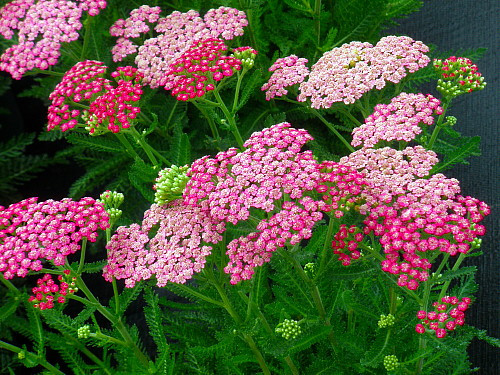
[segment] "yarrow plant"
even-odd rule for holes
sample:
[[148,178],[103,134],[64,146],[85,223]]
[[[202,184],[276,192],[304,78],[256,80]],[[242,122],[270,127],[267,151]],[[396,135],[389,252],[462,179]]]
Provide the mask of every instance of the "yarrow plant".
[[[461,136],[459,120],[446,114],[456,96],[484,89],[484,79],[470,57],[434,58],[428,46],[408,36],[383,35],[381,26],[391,22],[389,13],[379,14],[354,2],[334,6],[318,1],[259,2],[240,10],[244,2],[228,1],[218,8],[194,10],[190,1],[156,2],[131,9],[114,1],[15,0],[0,8],[0,34],[8,41],[0,65],[16,79],[29,74],[39,74],[30,93],[48,100],[45,140],[66,139],[69,144],[54,159],[78,163],[85,171],[61,200],[32,197],[0,205],[0,342],[0,368],[39,367],[51,373],[106,374],[302,374],[339,373],[410,374],[467,373],[471,368],[465,349],[475,336],[497,346],[497,341],[465,322],[475,298],[474,267],[466,264],[470,256],[479,256],[489,204],[468,195],[458,180],[447,175],[446,169],[479,153],[474,139]],[[19,158],[22,148],[13,141],[0,146],[0,170],[5,156]],[[418,83],[437,81],[437,96],[417,91]],[[361,18],[376,21],[368,29],[363,22],[348,32],[342,26]],[[384,0],[385,9],[395,9],[390,0]]]

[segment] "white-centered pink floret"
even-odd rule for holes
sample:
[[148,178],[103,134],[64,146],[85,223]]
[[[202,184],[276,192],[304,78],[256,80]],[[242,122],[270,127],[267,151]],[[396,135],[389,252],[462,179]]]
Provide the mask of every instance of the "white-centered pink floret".
[[295,55],[291,55],[283,58],[278,58],[268,71],[273,72],[267,83],[262,86],[261,90],[266,92],[266,100],[269,100],[277,96],[282,96],[288,93],[287,87],[302,83],[309,74],[309,70],[306,65],[308,60],[304,58],[299,58]]

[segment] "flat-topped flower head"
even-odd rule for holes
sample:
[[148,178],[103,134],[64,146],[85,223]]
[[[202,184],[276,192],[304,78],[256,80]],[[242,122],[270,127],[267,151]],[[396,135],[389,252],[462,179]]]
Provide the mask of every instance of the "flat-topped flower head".
[[286,57],[277,59],[269,69],[270,72],[273,72],[267,83],[262,86],[261,90],[266,92],[266,100],[269,100],[277,96],[279,97],[287,94],[286,86],[287,87],[302,83],[309,74],[309,70],[306,65],[308,60],[304,58],[299,58],[295,55],[291,55]]
[[465,311],[470,307],[471,299],[467,297],[460,299],[455,296],[445,296],[440,300],[433,303],[434,310],[428,312],[421,310],[417,312],[417,317],[422,321],[416,325],[415,329],[417,333],[422,334],[427,332],[431,332],[435,334],[437,338],[444,338],[448,333],[465,324]]
[[83,0],[79,2],[64,0],[42,0],[38,1],[19,1],[13,2],[0,9],[0,33],[10,40],[13,36],[16,29],[18,43],[8,48],[0,57],[0,69],[10,73],[14,79],[21,79],[26,72],[35,68],[45,70],[56,64],[60,55],[61,43],[67,43],[79,39],[79,31],[82,27],[80,20],[84,11],[88,12],[90,16],[98,14],[100,10],[106,8],[106,1],[95,1]]
[[108,253],[108,263],[103,270],[103,275],[106,280],[111,282],[113,278],[120,279],[125,279],[125,286],[130,288],[134,286],[137,282],[155,277],[159,287],[165,286],[169,282],[184,283],[194,275],[202,270],[206,262],[205,258],[210,255],[212,247],[208,244],[215,244],[222,239],[221,233],[225,231],[225,225],[213,219],[198,208],[182,204],[182,200],[176,200],[164,206],[152,205],[150,209],[145,212],[142,225],[133,224],[129,227],[119,227],[107,245]]
[[444,60],[434,59],[434,67],[440,75],[437,85],[437,90],[445,97],[450,99],[462,94],[474,91],[482,90],[487,85],[478,69],[478,67],[468,58],[452,56]]
[[386,81],[397,83],[409,73],[413,72],[427,65],[429,60],[424,54],[428,51],[428,47],[407,37],[400,37],[390,36],[381,39],[374,47],[371,43],[353,42],[341,46],[325,53],[312,67],[308,80],[301,83],[299,87],[299,95],[297,100],[302,101],[310,99],[312,108],[330,108],[335,102],[353,103],[365,93],[375,88],[379,90],[386,86]]
[[77,201],[66,198],[60,201],[49,200],[37,203],[37,198],[31,198],[11,205],[7,208],[0,206],[0,271],[7,280],[15,276],[25,277],[30,270],[39,271],[42,267],[42,261],[47,260],[51,261],[56,265],[63,265],[67,257],[80,249],[80,242],[84,238],[92,242],[96,241],[99,229],[103,230],[109,227],[109,216],[106,212],[103,205],[92,198],[87,197]]
[[208,92],[215,89],[215,84],[223,80],[224,78],[232,76],[234,72],[241,69],[241,61],[233,57],[225,55],[227,48],[223,41],[218,39],[207,39],[202,41],[196,42],[176,60],[170,65],[170,69],[163,78],[161,84],[167,90],[171,90],[171,94],[181,101],[185,101],[203,96]]
[[380,141],[402,141],[409,142],[422,132],[421,126],[425,125],[429,126],[435,123],[433,115],[437,115],[441,114],[443,110],[440,106],[440,101],[431,95],[401,93],[392,99],[390,104],[380,104],[376,105],[372,114],[366,118],[364,124],[354,129],[352,133],[353,137],[351,144],[354,146],[362,146],[366,148],[374,147]]
[[222,6],[216,9],[210,9],[204,16],[204,21],[207,27],[210,31],[212,37],[217,38],[221,38],[227,40],[232,40],[234,37],[243,35],[244,31],[243,28],[248,25],[248,21],[244,12],[233,8]]
[[28,301],[32,303],[34,308],[37,308],[41,310],[49,309],[53,308],[55,302],[62,304],[67,301],[67,296],[72,294],[78,291],[75,281],[77,277],[70,277],[70,270],[65,270],[62,275],[57,276],[58,283],[54,281],[51,274],[46,274],[37,280],[37,286],[32,288],[33,295],[29,297]]

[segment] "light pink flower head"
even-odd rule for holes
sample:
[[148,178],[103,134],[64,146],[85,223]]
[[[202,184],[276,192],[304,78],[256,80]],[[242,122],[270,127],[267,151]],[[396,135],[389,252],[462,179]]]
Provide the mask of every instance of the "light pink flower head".
[[261,90],[266,92],[266,100],[269,100],[277,96],[282,96],[287,94],[289,91],[284,88],[302,83],[309,74],[309,70],[306,65],[308,60],[304,58],[299,58],[295,55],[291,55],[283,58],[278,58],[268,71],[273,72],[267,83],[262,86]]

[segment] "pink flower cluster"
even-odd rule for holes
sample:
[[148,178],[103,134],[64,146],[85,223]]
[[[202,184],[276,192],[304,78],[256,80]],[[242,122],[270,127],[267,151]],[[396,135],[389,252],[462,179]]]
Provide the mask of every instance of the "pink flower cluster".
[[215,89],[214,82],[220,82],[223,78],[232,76],[236,70],[241,70],[241,61],[233,57],[223,55],[228,50],[223,41],[218,39],[207,39],[195,43],[177,59],[170,65],[170,69],[162,79],[160,84],[167,90],[171,90],[171,94],[181,101],[185,101],[203,96],[207,91],[211,91]]
[[437,88],[445,97],[454,97],[469,92],[481,90],[485,87],[484,77],[478,72],[478,68],[469,58],[451,56],[445,60],[435,59],[433,64],[436,70],[440,73],[441,77],[438,81]]
[[[126,20],[118,20],[110,29],[111,34],[120,37],[112,51],[114,61],[120,61],[127,56],[137,52],[135,63],[145,78],[145,82],[152,88],[160,87],[163,76],[170,70],[171,64],[182,56],[195,42],[213,38],[230,40],[237,36],[243,35],[243,28],[248,25],[245,13],[232,8],[222,7],[210,9],[202,19],[197,11],[191,10],[185,13],[175,11],[166,17],[157,18],[160,12],[158,7],[146,8],[141,7],[142,11],[135,10],[131,12],[131,17]],[[144,22],[155,23],[154,30],[157,35],[144,41],[140,46],[130,39],[138,37],[142,32],[150,27]]]
[[92,242],[96,241],[98,229],[105,230],[109,225],[109,217],[102,204],[97,202],[92,198],[87,197],[77,201],[66,198],[60,201],[49,200],[42,202],[37,202],[37,198],[30,198],[6,207],[0,206],[0,271],[7,280],[16,276],[25,277],[30,270],[39,271],[42,267],[42,260],[50,260],[56,265],[64,265],[67,256],[74,253],[80,249],[80,241],[85,238]]
[[416,332],[422,334],[430,331],[434,331],[437,338],[444,338],[448,331],[454,331],[457,326],[463,326],[465,322],[465,312],[468,308],[471,302],[471,298],[465,297],[460,300],[455,296],[446,296],[441,299],[441,302],[434,302],[433,305],[435,309],[432,311],[428,312],[421,310],[417,312],[417,317],[423,322],[417,324],[415,328]]
[[75,282],[76,278],[74,277],[69,280],[70,270],[65,270],[63,275],[58,276],[59,285],[52,279],[52,275],[46,274],[37,280],[37,286],[31,289],[34,295],[29,297],[28,301],[33,303],[33,307],[42,310],[54,308],[54,301],[61,304],[66,302],[66,295],[74,293],[79,289],[75,287]]
[[254,273],[254,268],[270,261],[273,252],[287,244],[294,245],[305,239],[309,239],[312,235],[312,228],[318,221],[322,219],[323,215],[318,209],[318,203],[309,197],[304,197],[299,199],[299,203],[303,208],[291,201],[284,202],[282,210],[277,213],[267,220],[262,220],[257,227],[258,232],[253,232],[248,235],[235,239],[228,244],[228,249],[227,254],[230,258],[228,265],[223,269],[226,273],[231,275],[230,284],[236,284],[241,281],[251,279]]
[[[113,86],[112,81],[104,77],[107,68],[101,61],[86,60],[78,63],[65,73],[61,81],[49,96],[52,102],[48,109],[48,123],[47,130],[59,129],[65,131],[72,129],[79,124],[80,117],[86,124],[82,125],[91,133],[96,135],[108,131],[115,133],[130,127],[132,123],[140,112],[140,107],[132,105],[139,101],[143,92],[142,87],[142,75],[134,68],[129,66],[116,68],[118,69],[110,74],[117,82],[117,87]],[[84,102],[90,102],[89,111],[83,111],[73,104],[78,103],[82,106]]]
[[88,112],[89,120],[87,122],[90,134],[94,134],[97,129],[104,133],[107,130],[116,133],[123,129],[128,129],[131,125],[131,121],[135,119],[140,112],[140,107],[132,105],[139,101],[143,93],[141,81],[142,77],[137,71],[137,69],[132,67],[121,67],[111,74],[117,81],[117,86],[106,91],[92,101]]
[[457,180],[447,178],[440,173],[425,179],[437,159],[433,151],[427,151],[420,146],[399,151],[390,148],[358,150],[347,157],[341,159],[341,163],[355,168],[364,174],[369,185],[361,194],[366,201],[360,208],[360,212],[367,215],[363,222],[365,226],[364,233],[379,236],[386,258],[382,263],[382,270],[399,276],[398,285],[413,289],[418,288],[420,282],[428,279],[428,271],[432,264],[423,256],[424,252],[437,250],[454,255],[468,252],[471,243],[485,232],[484,227],[478,223],[491,211],[485,203],[473,198],[459,196],[460,188]]
[[346,104],[352,104],[365,93],[374,88],[379,90],[386,86],[386,81],[397,83],[408,74],[426,66],[430,60],[425,54],[430,50],[423,43],[407,37],[388,36],[383,38],[374,46],[369,43],[353,42],[341,46],[325,53],[312,67],[308,80],[301,83],[299,87],[300,92],[297,100],[304,101],[310,98],[312,108],[330,108],[333,103],[342,101]]
[[362,146],[366,148],[374,147],[380,141],[404,141],[409,142],[422,132],[420,125],[423,124],[430,126],[434,123],[434,119],[433,115],[439,115],[444,111],[440,106],[440,101],[431,95],[401,93],[401,94],[391,100],[391,104],[380,104],[376,105],[372,114],[366,118],[364,124],[354,129],[352,133],[353,137],[351,144],[354,146]]
[[28,0],[12,2],[0,9],[0,32],[5,38],[10,39],[14,36],[14,30],[18,31],[18,43],[8,48],[0,57],[0,69],[10,73],[14,79],[21,79],[24,73],[35,68],[45,70],[56,64],[60,55],[61,43],[77,40],[79,36],[78,32],[82,26],[80,20],[83,11],[87,11],[90,15],[97,15],[101,9],[106,8],[106,1],[82,1],[78,3],[67,0]]
[[205,243],[215,244],[222,239],[221,233],[225,232],[225,225],[209,216],[199,208],[182,204],[181,199],[164,206],[153,205],[145,213],[142,225],[133,224],[129,227],[119,227],[107,245],[108,253],[108,264],[104,267],[103,275],[106,280],[111,282],[113,278],[120,279],[125,279],[125,286],[131,288],[138,282],[155,276],[159,287],[165,286],[168,282],[185,283],[193,274],[201,271],[212,248]]
[[355,225],[348,227],[344,223],[340,227],[338,232],[334,235],[334,239],[332,240],[332,244],[333,253],[338,255],[339,259],[344,266],[350,265],[352,260],[360,259],[361,253],[358,249],[359,243],[363,241],[364,235],[362,231]]
[[218,153],[214,158],[204,157],[195,161],[187,174],[190,179],[187,184],[184,193],[184,200],[186,204],[198,206],[210,213],[212,217],[235,224],[248,218],[252,207],[270,212],[276,208],[275,201],[281,199],[284,194],[289,194],[292,199],[301,198],[305,191],[311,191],[315,186],[315,182],[319,177],[316,163],[310,151],[300,152],[301,147],[312,138],[305,130],[298,130],[291,128],[289,123],[282,123],[255,133],[244,143],[246,150],[240,153],[234,148],[227,151]]
[[304,58],[299,58],[295,55],[291,55],[283,58],[278,58],[268,71],[273,72],[267,83],[262,86],[261,90],[266,92],[266,100],[271,100],[273,97],[286,95],[289,91],[284,88],[302,83],[309,74],[309,70],[306,65],[308,60]]

